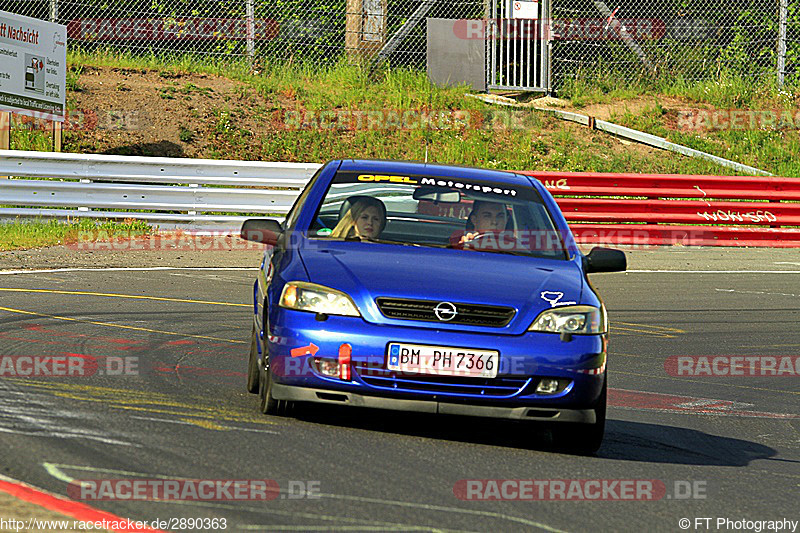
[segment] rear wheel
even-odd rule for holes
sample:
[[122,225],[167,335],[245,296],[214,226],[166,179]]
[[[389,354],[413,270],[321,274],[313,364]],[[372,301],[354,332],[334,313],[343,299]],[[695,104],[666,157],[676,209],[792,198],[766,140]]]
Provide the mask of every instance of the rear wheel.
[[578,423],[566,423],[555,428],[558,446],[566,450],[585,455],[591,455],[598,451],[602,444],[605,428],[607,401],[607,378],[604,382],[601,394],[594,407],[596,421],[592,424]]
[[251,337],[251,344],[248,364],[247,383],[246,387],[248,392],[254,394],[259,392],[259,378],[258,359],[257,330],[254,323],[252,330]]

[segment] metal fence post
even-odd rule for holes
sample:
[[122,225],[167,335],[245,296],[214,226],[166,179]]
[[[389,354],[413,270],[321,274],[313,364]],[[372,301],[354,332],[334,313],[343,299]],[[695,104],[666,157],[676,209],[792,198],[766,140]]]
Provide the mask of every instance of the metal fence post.
[[49,18],[50,22],[57,22],[59,14],[58,11],[59,5],[57,0],[50,0],[50,14]]
[[254,63],[255,50],[254,37],[254,28],[255,24],[254,15],[254,0],[246,0],[246,23],[247,41],[246,45],[247,51],[247,55],[249,59],[250,65],[252,67]]
[[779,17],[778,40],[777,69],[777,83],[779,88],[783,87],[785,71],[786,51],[787,25],[787,20],[788,0],[779,0]]

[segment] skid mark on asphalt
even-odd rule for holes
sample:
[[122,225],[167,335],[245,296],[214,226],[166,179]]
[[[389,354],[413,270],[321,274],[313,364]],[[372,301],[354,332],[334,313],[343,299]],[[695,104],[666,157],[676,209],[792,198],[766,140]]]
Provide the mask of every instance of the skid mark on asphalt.
[[10,270],[0,271],[0,275],[17,275],[47,273],[82,272],[96,272],[100,273],[113,272],[132,272],[136,271],[140,272],[163,271],[179,271],[183,270],[188,271],[256,271],[261,269],[257,267],[111,267],[109,268],[66,268],[48,269],[26,270]]
[[[319,493],[320,498],[355,502],[362,504],[370,504],[462,515],[476,516],[517,523],[552,533],[565,533],[563,531],[530,519],[495,512],[429,504],[329,493]],[[436,527],[408,526],[404,524],[381,522],[373,520],[285,510],[270,509],[263,505],[257,507],[198,501],[171,501],[161,502],[170,505],[179,505],[248,511],[256,513],[306,518],[316,520],[332,521],[349,523],[388,526],[401,529],[435,531],[453,531]],[[92,474],[110,474],[116,479],[122,476],[149,479],[180,480],[196,479],[128,471],[95,467],[44,462],[42,466],[54,478],[68,484],[81,482],[64,471],[88,472]],[[264,526],[264,530],[272,529],[272,525]],[[288,494],[286,490],[281,490],[281,494]]]
[[[269,430],[251,428],[235,426],[229,426],[217,424],[209,422],[209,426],[213,425],[213,427],[207,427],[207,429],[227,430],[231,430],[248,432],[272,434],[279,434],[278,432]],[[175,424],[180,425],[192,425],[196,426],[198,425],[197,421],[186,419],[166,419],[151,417],[131,416],[132,419]]]
[[657,379],[675,380],[687,383],[698,383],[706,386],[710,385],[755,390],[784,394],[800,395],[800,391],[781,389],[773,389],[769,388],[734,384],[725,382],[705,380],[706,381],[688,378],[663,375],[657,375],[632,372],[617,370],[613,373],[642,377]]
[[686,333],[685,330],[674,328],[646,324],[612,321],[610,328],[610,332],[615,334],[624,335],[649,336],[661,338],[675,338],[677,335]]
[[747,410],[754,404],[725,400],[713,399],[620,389],[608,389],[608,406],[624,409],[655,411],[675,413],[703,415],[712,415],[755,418],[786,419],[800,419],[800,414],[780,413],[775,413]]
[[248,307],[252,308],[252,305],[244,303],[235,303],[173,298],[167,297],[160,297],[141,295],[132,295],[112,293],[103,293],[79,291],[67,291],[48,289],[0,288],[0,292],[31,293],[85,296],[95,296],[99,297],[127,299],[156,301],[197,304],[240,307]]
[[204,405],[197,402],[190,403],[178,401],[167,395],[159,393],[126,389],[26,380],[13,380],[14,383],[57,397],[85,402],[98,402],[109,408],[125,411],[167,415],[202,428],[225,431],[239,429],[221,424],[220,422],[234,422],[264,425],[273,425],[277,424],[255,413],[245,413],[212,405]]
[[421,531],[451,533],[471,533],[471,530],[457,530],[435,527],[398,525],[391,525],[383,524],[375,526],[368,526],[356,525],[352,526],[338,525],[321,526],[313,525],[300,525],[296,526],[282,525],[258,524],[243,524],[235,526],[241,530],[270,531],[326,531],[330,532],[339,531]]
[[5,307],[0,307],[0,311],[25,315],[42,317],[57,320],[88,324],[106,327],[111,327],[140,332],[161,334],[162,335],[185,337],[226,342],[240,344],[249,344],[249,341],[234,340],[208,336],[174,332],[111,323],[54,315],[23,310]]
[[141,446],[128,440],[130,436],[103,428],[102,429],[85,427],[98,422],[97,418],[90,414],[68,409],[49,394],[18,390],[10,383],[0,380],[0,432],[27,436],[62,439],[83,439],[121,446]]

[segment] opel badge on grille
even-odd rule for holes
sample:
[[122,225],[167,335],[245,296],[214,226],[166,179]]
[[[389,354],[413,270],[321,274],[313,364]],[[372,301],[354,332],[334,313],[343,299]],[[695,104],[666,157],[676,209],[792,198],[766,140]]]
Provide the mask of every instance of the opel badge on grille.
[[456,307],[453,303],[449,302],[441,302],[434,307],[434,312],[437,318],[441,321],[450,321],[454,319],[458,313]]

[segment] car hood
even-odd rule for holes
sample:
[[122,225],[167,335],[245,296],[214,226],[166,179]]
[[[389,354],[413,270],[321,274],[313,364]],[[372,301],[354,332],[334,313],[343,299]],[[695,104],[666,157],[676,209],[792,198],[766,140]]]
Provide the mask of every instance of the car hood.
[[[299,251],[311,282],[343,291],[351,296],[365,319],[370,322],[428,328],[470,330],[512,334],[522,334],[542,310],[570,302],[580,303],[583,281],[582,273],[574,262],[480,252],[371,243],[310,241]],[[492,305],[512,307],[518,311],[505,328],[468,326],[454,324],[390,319],[381,314],[374,300],[379,297],[391,297]]]

